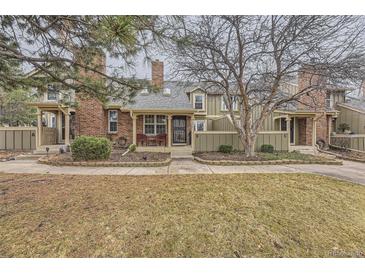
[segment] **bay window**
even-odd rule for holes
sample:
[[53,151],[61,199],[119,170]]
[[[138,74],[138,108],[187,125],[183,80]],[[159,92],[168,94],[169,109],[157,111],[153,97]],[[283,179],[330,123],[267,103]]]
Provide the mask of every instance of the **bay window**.
[[164,115],[144,115],[144,134],[149,135],[156,135],[166,133],[166,116]]

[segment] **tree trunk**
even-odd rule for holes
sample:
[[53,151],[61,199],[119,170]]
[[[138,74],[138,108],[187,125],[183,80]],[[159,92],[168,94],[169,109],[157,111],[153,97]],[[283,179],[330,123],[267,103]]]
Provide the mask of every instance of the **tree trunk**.
[[244,149],[245,156],[248,157],[253,157],[256,155],[255,152],[255,148],[256,134],[239,134],[239,137]]

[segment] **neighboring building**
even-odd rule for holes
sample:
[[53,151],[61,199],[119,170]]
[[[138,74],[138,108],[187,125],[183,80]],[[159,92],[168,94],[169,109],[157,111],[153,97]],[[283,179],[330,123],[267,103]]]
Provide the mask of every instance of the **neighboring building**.
[[[172,151],[174,147],[184,146],[194,151],[209,151],[216,150],[220,144],[231,144],[237,149],[242,149],[224,103],[222,91],[206,89],[205,85],[197,83],[187,83],[164,80],[164,68],[163,63],[157,60],[152,62],[152,78],[151,83],[158,91],[144,89],[138,92],[132,103],[125,105],[120,101],[111,99],[108,103],[104,104],[93,98],[75,98],[74,92],[59,92],[49,85],[41,100],[33,105],[38,107],[38,120],[42,121],[43,116],[43,127],[39,127],[39,132],[44,132],[53,127],[56,136],[48,139],[53,139],[52,143],[46,142],[44,134],[39,134],[38,146],[63,143],[69,144],[75,136],[83,135],[102,136],[107,137],[121,147],[125,147],[132,143],[137,144],[138,150]],[[284,108],[277,110],[266,119],[258,137],[256,144],[257,149],[263,144],[271,143],[278,150],[286,151],[299,150],[305,147],[313,149],[318,141],[328,144],[331,132],[335,131],[337,122],[342,117],[338,110],[346,106],[345,95],[346,90],[337,88],[315,93],[315,98],[307,95],[302,96],[301,103],[290,103]],[[308,85],[309,74],[304,71],[298,75],[298,85],[292,84],[286,84],[281,87],[284,92],[294,92]],[[69,101],[77,101],[77,108],[71,108],[63,103],[60,94],[67,95]],[[255,115],[259,115],[260,110],[259,106]],[[45,116],[44,112],[53,113]]]

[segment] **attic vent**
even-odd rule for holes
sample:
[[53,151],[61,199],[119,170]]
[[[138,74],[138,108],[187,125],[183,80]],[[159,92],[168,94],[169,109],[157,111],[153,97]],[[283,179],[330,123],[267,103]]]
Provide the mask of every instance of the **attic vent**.
[[149,93],[148,89],[147,88],[143,88],[145,89],[142,89],[141,94],[144,95],[148,95]]
[[171,94],[171,90],[168,88],[164,88],[163,93],[164,96],[170,96]]

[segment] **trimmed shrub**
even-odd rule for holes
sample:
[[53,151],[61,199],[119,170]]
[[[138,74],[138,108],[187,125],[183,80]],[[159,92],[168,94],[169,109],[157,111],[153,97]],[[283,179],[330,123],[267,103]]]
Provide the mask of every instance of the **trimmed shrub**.
[[270,144],[263,144],[261,147],[261,152],[269,153],[273,153],[274,151],[274,147]]
[[131,144],[130,146],[129,144],[128,150],[131,152],[135,152],[136,150],[136,145],[135,144]]
[[74,142],[71,145],[72,156],[74,160],[78,161],[79,160],[105,160],[109,158],[111,151],[111,144],[109,140],[105,138],[94,137],[90,136],[81,136],[76,138]]
[[232,145],[220,145],[219,148],[219,152],[226,153],[232,153],[233,149]]

